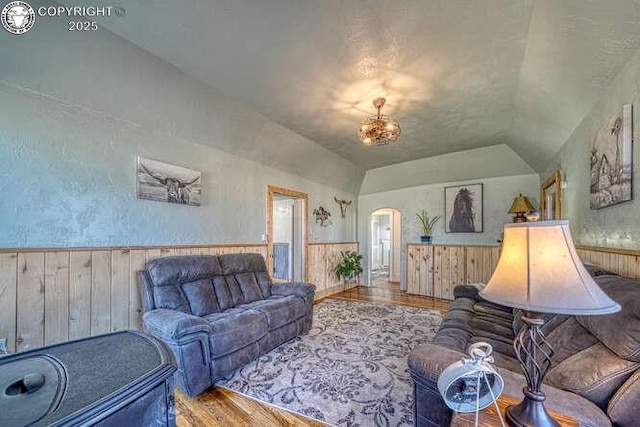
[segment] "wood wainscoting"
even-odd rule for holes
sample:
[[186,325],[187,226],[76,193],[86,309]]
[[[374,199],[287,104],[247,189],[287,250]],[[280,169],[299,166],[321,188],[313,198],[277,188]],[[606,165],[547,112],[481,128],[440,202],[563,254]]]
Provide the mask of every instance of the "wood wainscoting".
[[[453,288],[458,284],[464,284],[480,282],[485,283],[489,280],[498,261],[500,250],[498,246],[474,246],[423,244],[409,244],[407,251],[407,293],[428,296],[445,299],[453,300]],[[590,262],[604,269],[623,276],[640,280],[640,251],[597,247],[577,246],[577,251],[582,260]]]
[[640,279],[640,250],[617,249],[611,248],[584,246],[576,246],[576,250],[583,261],[588,261],[605,270],[627,277],[635,279]]
[[340,253],[343,251],[359,251],[359,246],[357,242],[342,242],[338,243],[309,243],[307,247],[307,261],[308,281],[312,283],[316,286],[316,291],[315,296],[316,300],[327,296],[359,285],[358,283],[346,284],[341,280],[337,278],[333,270],[340,260]]
[[[231,244],[217,245],[141,247],[21,249],[0,249],[0,338],[7,338],[7,350],[12,353],[75,339],[126,329],[141,329],[141,306],[137,275],[147,262],[155,258],[178,255],[241,253],[259,253],[266,257],[268,247],[264,244]],[[347,249],[357,248],[357,244],[327,243],[310,247],[307,268],[309,281],[317,283],[320,298],[329,293],[339,282],[332,272],[335,254]]]
[[499,255],[499,246],[475,246],[424,244],[407,244],[407,293],[453,300],[453,288],[458,284],[464,284],[480,282],[486,283],[494,269],[497,263]]

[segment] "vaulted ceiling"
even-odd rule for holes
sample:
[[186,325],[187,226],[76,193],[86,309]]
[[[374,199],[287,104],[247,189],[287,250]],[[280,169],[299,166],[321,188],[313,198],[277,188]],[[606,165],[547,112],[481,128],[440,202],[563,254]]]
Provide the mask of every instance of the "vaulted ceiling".
[[[233,99],[367,169],[425,157],[501,143],[506,143],[538,171],[543,169],[627,61],[640,47],[640,0],[214,0],[190,0],[183,2],[164,0],[114,1],[109,5],[127,8],[125,18],[105,17],[100,23],[115,33],[183,70]],[[382,147],[363,147],[354,136],[360,120],[373,112],[372,99],[385,95],[388,103],[382,111],[400,121],[403,133],[397,145]]]

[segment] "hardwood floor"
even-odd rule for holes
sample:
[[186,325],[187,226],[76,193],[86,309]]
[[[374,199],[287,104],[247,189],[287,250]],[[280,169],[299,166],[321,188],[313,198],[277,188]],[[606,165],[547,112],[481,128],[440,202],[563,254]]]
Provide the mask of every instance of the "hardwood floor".
[[[275,426],[302,426],[317,427],[326,425],[319,422],[291,412],[274,407],[223,388],[213,387],[193,399],[176,390],[176,421],[178,427],[194,427],[211,426],[215,427],[240,426],[254,426],[258,427]],[[370,287],[361,286],[326,297],[336,299],[354,301],[365,301],[401,305],[446,311],[449,305],[449,301],[428,297],[407,294],[400,291],[398,284],[387,282],[385,278],[377,278]]]

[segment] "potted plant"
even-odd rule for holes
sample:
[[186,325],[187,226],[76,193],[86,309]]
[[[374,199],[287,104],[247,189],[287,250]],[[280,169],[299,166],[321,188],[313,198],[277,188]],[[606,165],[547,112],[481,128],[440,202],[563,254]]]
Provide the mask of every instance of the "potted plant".
[[363,257],[362,255],[355,251],[341,251],[341,260],[335,267],[333,271],[339,279],[343,279],[347,283],[354,283],[356,280],[363,271],[361,264]]
[[423,233],[420,237],[421,243],[430,243],[432,238],[433,228],[441,216],[437,215],[430,219],[426,211],[423,210],[416,215],[420,221],[422,228]]

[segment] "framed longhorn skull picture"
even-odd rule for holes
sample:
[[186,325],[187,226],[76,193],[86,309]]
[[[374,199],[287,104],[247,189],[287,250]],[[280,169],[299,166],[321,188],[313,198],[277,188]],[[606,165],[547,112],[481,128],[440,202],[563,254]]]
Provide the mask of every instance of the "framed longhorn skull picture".
[[201,172],[194,170],[157,161],[141,157],[138,157],[137,166],[137,198],[198,206],[201,204]]

